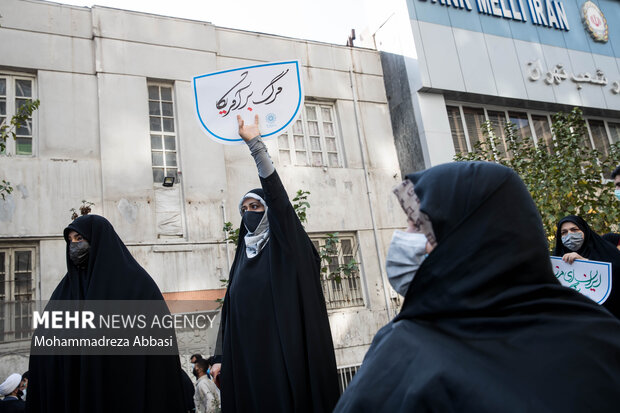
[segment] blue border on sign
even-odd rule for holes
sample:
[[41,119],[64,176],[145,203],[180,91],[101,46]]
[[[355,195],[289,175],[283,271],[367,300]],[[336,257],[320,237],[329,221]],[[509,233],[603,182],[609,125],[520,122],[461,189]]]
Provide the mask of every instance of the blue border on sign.
[[[590,260],[584,260],[576,259],[575,262],[581,262],[590,264],[594,263],[600,265],[607,266],[609,270],[608,275],[609,273],[609,279],[608,286],[607,290],[605,294],[597,304],[601,304],[601,301],[605,301],[609,298],[610,290],[613,286],[612,285],[613,276],[611,263],[607,262],[602,262]],[[551,257],[553,263],[553,259],[557,259],[562,261],[562,257],[552,256]]]
[[243,140],[241,138],[235,139],[230,139],[219,136],[212,132],[205,124],[200,114],[197,98],[196,84],[196,80],[205,77],[225,73],[242,70],[253,68],[287,64],[294,63],[296,68],[297,74],[298,84],[299,100],[295,112],[289,121],[284,126],[277,130],[268,134],[260,136],[266,137],[271,136],[286,128],[297,115],[303,98],[301,91],[301,85],[299,65],[299,61],[295,60],[291,61],[279,62],[251,66],[227,70],[194,77],[193,81],[196,111],[201,124],[211,135],[221,140],[231,142],[238,142]]

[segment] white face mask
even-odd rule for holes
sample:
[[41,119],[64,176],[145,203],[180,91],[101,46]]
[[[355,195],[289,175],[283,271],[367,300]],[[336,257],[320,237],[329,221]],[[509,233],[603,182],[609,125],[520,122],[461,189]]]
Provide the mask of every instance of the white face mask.
[[410,233],[398,230],[395,231],[387,254],[386,263],[386,267],[388,279],[393,288],[401,295],[405,296],[410,284],[414,278],[419,268],[426,257],[426,246],[427,240],[424,234],[418,233]]

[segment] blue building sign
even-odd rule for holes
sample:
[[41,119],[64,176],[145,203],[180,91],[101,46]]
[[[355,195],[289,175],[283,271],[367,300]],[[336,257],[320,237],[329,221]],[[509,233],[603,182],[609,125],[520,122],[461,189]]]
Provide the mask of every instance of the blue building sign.
[[[562,1],[547,0],[475,0],[477,11],[482,14],[524,22],[531,21],[533,24],[560,30],[570,30],[566,10]],[[439,6],[451,7],[471,11],[473,10],[470,0],[430,0],[431,3],[435,3]],[[425,2],[429,0],[419,0]]]

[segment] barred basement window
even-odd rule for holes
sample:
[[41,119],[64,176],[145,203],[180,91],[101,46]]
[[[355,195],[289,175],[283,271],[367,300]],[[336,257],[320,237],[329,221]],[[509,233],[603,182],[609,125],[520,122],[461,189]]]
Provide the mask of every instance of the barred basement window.
[[[30,100],[35,100],[34,87],[34,77],[0,74],[0,124],[7,124],[17,112],[19,108]],[[25,123],[15,130],[16,136],[15,140],[11,138],[6,141],[6,153],[20,155],[33,155],[33,120],[31,116]]]
[[172,86],[168,84],[159,84],[149,83],[148,86],[150,135],[151,143],[152,157],[153,179],[154,183],[162,183],[165,177],[174,177],[178,183],[176,138]]
[[361,366],[362,365],[351,365],[353,366],[338,367],[338,376],[339,382],[340,394],[344,393],[344,392]]
[[[321,273],[321,282],[327,309],[333,309],[349,307],[360,306],[364,304],[360,274],[360,266],[357,251],[357,246],[353,234],[338,234],[339,241],[336,243],[331,242],[332,238],[327,234],[322,235],[312,235],[311,239],[316,249],[325,256],[321,264],[326,271]],[[347,265],[354,269],[347,274],[343,269]]]
[[33,260],[35,249],[31,247],[23,248],[0,248],[0,342],[27,339],[31,337],[32,315],[34,307],[34,299]]
[[342,167],[342,160],[340,156],[339,143],[337,132],[337,124],[334,105],[329,103],[306,103],[300,117],[287,132],[278,136],[279,161],[281,165],[317,166]]

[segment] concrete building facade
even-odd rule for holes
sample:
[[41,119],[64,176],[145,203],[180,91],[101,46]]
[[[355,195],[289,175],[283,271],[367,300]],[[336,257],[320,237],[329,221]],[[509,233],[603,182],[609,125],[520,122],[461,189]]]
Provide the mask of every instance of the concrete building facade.
[[552,134],[550,114],[561,111],[569,111],[576,106],[581,108],[587,121],[590,145],[607,154],[610,144],[620,141],[620,3],[608,0],[570,0],[554,1],[532,0],[392,0],[378,5],[366,2],[373,20],[362,37],[365,45],[382,51],[382,61],[397,151],[402,171],[418,170],[452,160],[457,152],[471,151],[476,143],[484,138],[480,130],[482,122],[489,121],[502,140],[503,128],[509,121],[517,125],[518,133],[533,140],[549,142]]
[[[327,233],[339,232],[341,242],[331,264],[355,258],[360,270],[340,283],[323,280],[337,359],[344,375],[359,365],[377,329],[388,321],[399,301],[384,277],[383,260],[393,229],[404,226],[401,210],[390,191],[400,180],[379,52],[217,27],[209,23],[100,7],[85,8],[32,0],[4,0],[0,6],[0,99],[3,118],[9,118],[23,99],[40,99],[41,105],[0,157],[0,178],[9,180],[15,191],[0,202],[0,262],[3,308],[0,343],[0,377],[27,370],[29,344],[28,311],[17,304],[34,300],[35,307],[48,298],[66,270],[63,230],[70,221],[70,209],[79,207],[83,200],[94,203],[92,212],[106,217],[138,260],[169,299],[213,300],[224,295],[221,279],[226,279],[234,251],[222,229],[226,221],[239,225],[238,200],[249,189],[259,185],[255,166],[246,146],[222,146],[205,136],[196,120],[192,84],[194,75],[265,62],[299,59],[303,67],[305,102],[301,119],[286,132],[266,144],[291,198],[298,189],[310,191],[307,230],[319,247]],[[179,332],[183,364],[190,353],[212,354],[219,318],[213,330]],[[163,175],[176,177],[173,187],[162,186]]]

